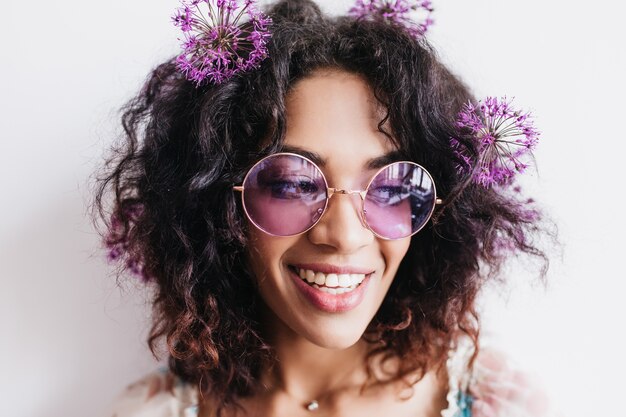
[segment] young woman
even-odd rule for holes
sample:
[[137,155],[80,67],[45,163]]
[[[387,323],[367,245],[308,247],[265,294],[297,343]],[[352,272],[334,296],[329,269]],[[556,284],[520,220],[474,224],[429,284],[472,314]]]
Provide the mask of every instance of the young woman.
[[[476,141],[476,129],[465,129],[458,116],[475,98],[438,60],[423,36],[429,22],[415,25],[369,3],[359,1],[350,17],[326,18],[312,1],[282,0],[262,14],[254,11],[246,23],[227,25],[229,16],[252,10],[251,2],[192,1],[174,18],[185,34],[185,54],[156,68],[140,93],[127,107],[123,119],[126,136],[108,165],[95,201],[107,221],[106,241],[113,257],[124,261],[127,268],[141,275],[154,292],[154,322],[149,341],[153,350],[163,340],[169,354],[169,368],[130,385],[117,402],[115,416],[378,416],[503,416],[542,415],[518,374],[508,373],[502,357],[479,349],[479,322],[475,307],[476,296],[486,281],[495,277],[506,256],[521,252],[544,258],[531,242],[540,216],[507,180],[490,182],[478,173],[484,152]],[[238,47],[239,60],[228,61]],[[417,2],[428,12],[430,2]],[[212,23],[220,30],[209,33]]]

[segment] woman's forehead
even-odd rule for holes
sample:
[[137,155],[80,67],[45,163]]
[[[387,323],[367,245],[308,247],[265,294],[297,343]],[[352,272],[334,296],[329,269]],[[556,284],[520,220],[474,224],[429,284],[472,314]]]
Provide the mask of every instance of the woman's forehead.
[[381,111],[381,107],[367,83],[362,77],[347,72],[335,70],[325,70],[297,82],[287,97],[287,127],[284,143],[286,147],[295,148],[308,151],[317,155],[326,163],[330,164],[356,162],[360,165],[367,165],[370,161],[388,154],[395,150],[395,146],[387,136],[379,130],[378,125],[384,116]]

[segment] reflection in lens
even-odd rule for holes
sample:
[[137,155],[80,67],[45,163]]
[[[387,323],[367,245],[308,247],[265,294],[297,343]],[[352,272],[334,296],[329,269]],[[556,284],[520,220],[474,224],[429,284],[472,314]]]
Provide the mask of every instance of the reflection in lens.
[[244,183],[244,206],[252,222],[267,233],[280,236],[288,236],[300,233],[308,229],[318,220],[326,205],[327,187],[321,171],[311,162],[297,155],[278,154],[265,158],[251,169]]
[[423,168],[416,164],[405,162],[398,162],[388,166],[378,173],[369,185],[364,202],[365,218],[368,225],[377,235],[389,239],[396,239],[409,236],[421,229],[428,220],[434,207],[436,198],[433,180]]

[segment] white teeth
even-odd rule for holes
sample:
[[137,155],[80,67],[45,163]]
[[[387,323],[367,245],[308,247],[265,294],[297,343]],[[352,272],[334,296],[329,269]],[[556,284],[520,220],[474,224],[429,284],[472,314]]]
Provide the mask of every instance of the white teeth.
[[348,287],[352,284],[350,275],[348,274],[340,274],[338,277],[338,285],[341,287]]
[[331,294],[340,294],[344,292],[344,289],[333,288],[323,287],[318,286],[320,285],[314,284],[312,286],[320,291]]
[[325,286],[333,288],[333,287],[337,287],[339,286],[339,282],[337,274],[335,274],[331,273],[326,276],[325,282]]
[[[333,294],[339,294],[353,290],[358,284],[362,283],[365,278],[366,274],[337,274],[333,273],[327,274],[306,269],[298,269],[298,274],[300,278],[306,281],[314,287]],[[328,291],[332,289],[336,292]]]

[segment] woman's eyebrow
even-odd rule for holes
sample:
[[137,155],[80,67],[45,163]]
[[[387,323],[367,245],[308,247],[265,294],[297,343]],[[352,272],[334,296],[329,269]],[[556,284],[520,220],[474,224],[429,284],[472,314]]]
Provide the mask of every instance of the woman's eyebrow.
[[306,150],[296,146],[284,145],[281,148],[281,152],[294,153],[309,159],[317,165],[321,167],[325,166],[326,160],[317,153]]
[[[365,169],[372,170],[381,168],[388,164],[406,159],[401,151],[397,150],[393,150],[383,155],[368,160],[364,165]],[[317,165],[323,168],[326,164],[326,160],[317,153],[306,150],[296,146],[287,145],[283,145],[281,151],[282,152],[286,152],[298,154],[309,159]]]
[[381,156],[368,160],[366,164],[367,168],[368,169],[372,170],[381,168],[389,164],[407,159],[401,151],[397,150],[393,150]]

